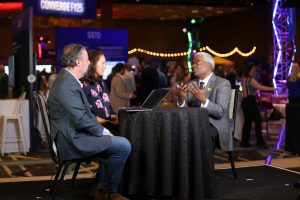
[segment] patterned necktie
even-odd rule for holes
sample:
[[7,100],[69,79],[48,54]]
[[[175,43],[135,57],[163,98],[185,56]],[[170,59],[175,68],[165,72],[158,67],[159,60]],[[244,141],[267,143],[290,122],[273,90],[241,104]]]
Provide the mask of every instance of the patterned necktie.
[[199,84],[199,87],[202,91],[204,84],[204,82],[202,80]]
[[[197,99],[195,98],[192,104],[192,107],[201,107],[201,102]],[[200,81],[199,86],[199,87],[202,91],[204,84],[204,82],[202,81]]]

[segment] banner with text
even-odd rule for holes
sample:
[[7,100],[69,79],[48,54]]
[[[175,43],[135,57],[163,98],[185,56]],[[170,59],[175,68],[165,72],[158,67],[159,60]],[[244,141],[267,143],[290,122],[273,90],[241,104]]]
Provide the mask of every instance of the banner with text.
[[107,61],[118,61],[127,62],[128,56],[128,34],[127,30],[111,29],[103,29],[81,28],[56,28],[56,48],[57,64],[60,65],[60,60],[63,49],[67,44],[76,43],[81,44],[85,46],[87,50],[97,50],[101,49],[103,51]]
[[95,19],[96,17],[97,4],[97,0],[24,0],[24,4],[26,8],[27,7],[32,6],[33,8],[34,15],[48,16],[69,17],[83,18],[90,19]]

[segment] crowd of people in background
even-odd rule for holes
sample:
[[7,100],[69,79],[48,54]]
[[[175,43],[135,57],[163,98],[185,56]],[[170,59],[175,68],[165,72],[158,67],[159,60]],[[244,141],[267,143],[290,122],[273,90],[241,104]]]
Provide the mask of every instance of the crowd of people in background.
[[[105,67],[106,60],[104,54],[99,51],[90,51],[89,54],[91,60],[92,71],[82,79],[83,87],[86,91],[90,83],[97,82],[97,89],[101,88],[101,92],[107,94],[107,99],[109,99],[109,105],[105,100],[100,102],[103,108],[106,108],[100,116],[105,122],[111,120],[118,112],[122,107],[137,106],[141,105],[151,92],[152,90],[160,88],[169,88],[171,92],[164,102],[175,106],[177,100],[176,93],[176,86],[181,83],[186,83],[194,79],[194,74],[190,72],[185,63],[171,61],[165,62],[161,60],[139,58],[138,62],[132,63],[130,61],[126,63],[119,63],[114,66],[105,80],[102,77]],[[258,146],[265,146],[265,142],[261,133],[261,120],[257,96],[257,91],[266,91],[272,93],[277,89],[272,87],[272,67],[264,62],[260,59],[248,59],[243,66],[238,67],[233,64],[228,64],[216,65],[214,72],[216,75],[226,79],[230,82],[232,88],[236,88],[237,84],[243,88],[242,109],[244,112],[245,123],[243,127],[243,134],[241,146],[246,147],[250,147],[249,138],[252,121],[255,122],[257,143]],[[289,103],[300,103],[300,71],[298,63],[294,63],[291,70],[291,73],[287,80],[286,85],[288,92]],[[47,100],[51,86],[57,75],[56,66],[51,66],[51,73],[47,73],[45,70],[37,72],[37,78],[36,87],[39,92]],[[0,98],[7,98],[8,76],[4,71],[4,65],[0,64]],[[98,62],[102,63],[101,71],[97,70]],[[93,73],[97,73],[97,77],[91,78]]]
[[[139,58],[139,63],[131,63],[129,62],[124,64],[120,63],[114,67],[108,77],[104,80],[107,86],[109,94],[111,91],[111,85],[114,75],[121,76],[127,92],[131,94],[131,98],[129,98],[130,105],[140,105],[146,98],[153,89],[162,88],[169,88],[173,91],[177,83],[184,83],[189,81],[193,78],[193,74],[187,67],[187,63],[172,61],[157,60],[153,59]],[[216,64],[216,67],[214,71],[216,75],[227,79],[234,88],[236,84],[240,84],[243,76],[243,70],[247,64],[247,62],[251,62],[251,58],[250,61],[246,61],[245,65],[237,66],[234,64]],[[47,73],[45,69],[41,71],[37,71],[37,78],[36,87],[47,100],[48,93],[55,78],[56,78],[57,70],[55,66],[53,65],[50,73]],[[257,59],[258,64],[255,79],[262,84],[268,86],[272,86],[272,67],[261,59]],[[1,98],[7,98],[7,89],[8,75],[4,73],[4,65],[0,64]],[[170,103],[174,103],[175,101],[173,92],[167,99]],[[291,77],[294,77],[296,69],[292,71]],[[117,68],[121,71],[116,72]]]
[[[169,96],[166,99],[167,103],[174,104],[176,101],[176,85],[179,83],[186,83],[193,79],[193,73],[188,69],[187,64],[182,62],[157,60],[153,59],[139,58],[138,63],[119,63],[114,66],[109,74],[104,81],[108,91],[109,97],[112,99],[113,111],[116,112],[122,107],[135,106],[141,105],[153,89],[164,88],[170,88],[171,92]],[[234,64],[217,64],[214,71],[215,75],[228,79],[233,89],[238,85],[242,85],[243,72],[249,62],[253,62],[253,59],[249,59],[243,66],[237,66]],[[58,73],[56,68],[53,64],[50,74],[45,71],[47,70],[37,71],[37,78],[36,87],[39,92],[47,99],[52,84]],[[272,72],[271,67],[264,62],[258,59],[256,59],[257,64],[255,76],[255,80],[256,80],[263,85],[272,86]],[[3,64],[0,68],[1,94],[0,98],[7,98],[7,82],[8,76],[4,73]],[[293,92],[292,86],[296,79],[295,78],[297,64],[293,68],[291,76],[287,82],[287,87],[291,92],[294,97],[290,98],[299,98],[297,92]]]

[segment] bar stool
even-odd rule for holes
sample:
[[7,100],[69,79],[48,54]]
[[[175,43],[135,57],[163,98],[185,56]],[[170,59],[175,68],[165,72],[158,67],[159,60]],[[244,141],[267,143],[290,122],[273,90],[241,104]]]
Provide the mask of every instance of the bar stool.
[[[8,143],[17,143],[22,145],[22,147],[24,155],[26,155],[25,145],[24,138],[22,123],[21,119],[22,115],[23,105],[26,94],[26,92],[23,92],[20,96],[16,103],[14,110],[12,114],[7,114],[2,116],[2,121],[1,142],[1,152],[2,156],[4,155],[5,151],[5,144]],[[17,124],[19,131],[16,135],[16,138],[9,140],[7,140],[7,136],[6,125],[11,122],[12,121]]]

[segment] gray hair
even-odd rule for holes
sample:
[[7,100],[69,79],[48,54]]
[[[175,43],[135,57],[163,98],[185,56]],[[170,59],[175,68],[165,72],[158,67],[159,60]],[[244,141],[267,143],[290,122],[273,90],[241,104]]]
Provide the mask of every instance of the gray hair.
[[212,71],[214,71],[215,65],[213,57],[208,53],[204,52],[199,52],[195,53],[194,57],[202,57],[202,61],[206,62],[207,63],[211,66]]
[[77,65],[76,62],[77,59],[82,59],[82,53],[85,48],[83,45],[79,44],[68,44],[63,50],[63,51],[61,59],[61,64],[63,68],[70,67],[75,67]]

